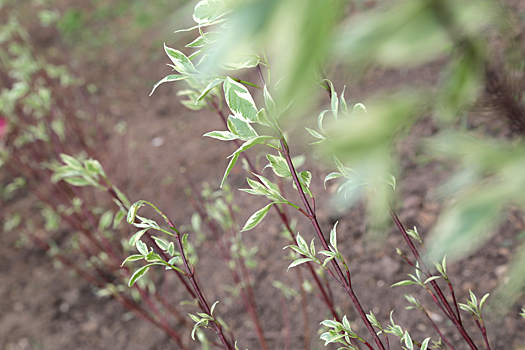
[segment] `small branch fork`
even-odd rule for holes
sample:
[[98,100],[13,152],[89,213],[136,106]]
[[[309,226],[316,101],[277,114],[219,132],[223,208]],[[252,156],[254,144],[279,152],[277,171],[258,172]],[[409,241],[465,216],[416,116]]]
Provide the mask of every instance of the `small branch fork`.
[[[436,281],[433,280],[429,282],[436,293],[435,295],[428,287],[427,290],[431,295],[434,301],[446,316],[450,319],[472,350],[477,350],[477,347],[466,331],[464,327],[460,316],[458,307],[452,285],[448,281],[448,285],[452,295],[457,314],[453,310]],[[411,251],[423,270],[428,279],[433,276],[420,256],[417,250],[407,233],[405,229],[394,210],[391,207],[390,212],[392,217],[398,229],[407,243]],[[452,349],[455,348],[444,338],[443,338]]]
[[[166,217],[169,228],[173,229],[176,234],[175,236],[178,244],[181,255],[182,260],[187,272],[187,275],[194,290],[201,306],[207,314],[213,317],[211,310],[195,278],[195,271],[194,267],[190,264],[186,256],[180,233],[176,228],[172,221]],[[234,349],[230,343],[228,342],[223,333],[222,328],[219,322],[215,321],[212,324],[212,328],[219,338],[226,349],[230,350]]]
[[[329,251],[330,249],[317,220],[316,215],[309,202],[303,190],[290,156],[289,148],[284,139],[285,138],[280,138],[281,148],[280,150],[287,163],[292,175],[293,180],[296,186],[307,212],[300,210],[311,222],[325,250]],[[331,263],[338,277],[334,276],[328,268],[328,270],[340,286],[344,289],[351,299],[363,322],[372,336],[376,344],[380,350],[385,350],[384,346],[367,317],[359,301],[352,288],[350,272],[348,269],[346,278],[336,260],[332,258]],[[370,349],[374,348],[367,342],[364,344]]]

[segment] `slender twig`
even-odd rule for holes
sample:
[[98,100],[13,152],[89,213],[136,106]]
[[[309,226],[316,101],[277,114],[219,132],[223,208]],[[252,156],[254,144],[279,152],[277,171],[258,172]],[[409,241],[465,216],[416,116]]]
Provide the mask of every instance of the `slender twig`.
[[[211,310],[196,280],[195,275],[195,270],[193,266],[191,266],[187,258],[182,241],[180,233],[177,230],[174,224],[168,219],[168,226],[176,232],[175,236],[178,245],[183,263],[186,269],[187,275],[194,290],[197,296],[199,302],[206,313],[212,317]],[[220,339],[225,348],[229,350],[233,350],[233,348],[227,340],[224,335],[222,331],[222,327],[218,321],[213,321],[211,326],[213,330],[217,335]]]
[[[477,350],[476,346],[455,314],[452,309],[450,305],[446,299],[443,293],[435,281],[429,281],[442,303],[444,308],[447,311],[443,311],[448,318],[453,322],[457,329],[468,344],[473,350]],[[432,275],[424,263],[402,224],[392,207],[390,211],[392,217],[396,225],[403,236],[413,254],[424,270],[427,277],[431,277]],[[441,303],[437,303],[439,307]]]
[[[285,143],[284,138],[280,138],[281,148],[281,152],[286,160],[297,189],[305,207],[309,218],[325,250],[329,251],[329,247],[318,223],[315,212],[312,209],[303,190],[290,156],[288,145]],[[350,297],[363,322],[372,336],[377,346],[382,350],[386,349],[377,335],[366,315],[359,301],[352,288],[351,281],[346,279],[340,267],[335,259],[331,259],[331,263],[337,274],[338,278],[334,279],[340,284]],[[346,276],[350,277],[349,272]]]

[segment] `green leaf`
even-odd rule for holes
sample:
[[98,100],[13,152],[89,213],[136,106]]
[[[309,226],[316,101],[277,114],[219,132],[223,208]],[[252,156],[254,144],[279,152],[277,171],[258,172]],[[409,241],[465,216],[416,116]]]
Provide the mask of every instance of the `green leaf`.
[[206,33],[201,32],[201,35],[198,37],[193,41],[185,46],[186,47],[199,48],[211,44],[215,42],[219,39],[220,34],[221,33],[212,31],[210,32],[204,32]]
[[135,245],[137,249],[139,252],[140,253],[145,256],[149,253],[147,245],[143,242],[141,240],[137,240]]
[[258,123],[261,125],[267,126],[269,127],[273,127],[264,108],[262,108],[257,114],[256,118]]
[[415,284],[419,284],[416,282],[408,280],[403,280],[405,281],[401,281],[396,283],[390,286],[392,287],[399,286],[403,286]]
[[321,132],[325,135],[326,135],[326,133],[323,126],[323,122],[324,116],[330,110],[324,110],[319,114],[318,119],[318,126]]
[[269,165],[277,176],[287,178],[285,177],[290,177],[292,176],[286,160],[285,158],[280,155],[280,154],[276,156],[269,154],[267,154],[267,158],[269,162],[268,167]]
[[413,343],[411,338],[408,332],[409,331],[405,331],[404,338],[405,342],[405,346],[409,349],[412,350],[413,348]]
[[133,235],[129,240],[129,245],[133,246],[138,243],[137,242],[148,229],[149,231],[149,228],[144,228],[146,229],[141,230]]
[[241,231],[242,232],[247,231],[252,229],[265,217],[273,203],[271,203],[256,212],[249,218]]
[[251,122],[257,122],[257,109],[254,101],[251,95],[245,86],[235,81],[229,77],[227,77],[223,85],[225,97],[227,103],[231,111],[236,115],[241,115],[245,119]]
[[346,87],[346,85],[345,85],[341,94],[340,100],[340,104],[342,112],[346,114],[349,114],[347,104],[344,95]]
[[270,139],[274,139],[274,137],[270,136],[260,136],[253,138],[245,142],[231,155],[228,157],[231,157],[235,155],[238,155],[254,146],[265,142]]
[[70,177],[78,177],[82,176],[85,172],[84,170],[79,170],[72,167],[68,165],[65,165],[55,170],[51,178],[52,183],[56,183],[61,180]]
[[222,78],[218,78],[216,79],[215,79],[207,85],[196,100],[196,104],[202,100],[214,87],[222,83],[223,83],[224,79]]
[[350,323],[347,318],[346,315],[344,315],[342,321],[342,323],[345,329],[349,331],[352,331]]
[[214,21],[233,11],[225,6],[223,1],[219,0],[202,0],[195,6],[193,16],[193,20],[200,25],[204,25]]
[[238,136],[228,131],[214,131],[206,133],[202,136],[205,137],[209,137],[220,140],[225,141],[235,140],[239,138]]
[[138,209],[144,205],[144,203],[142,200],[136,202],[131,205],[128,211],[127,217],[127,221],[129,224],[133,224],[135,220],[135,219]]
[[130,279],[128,285],[130,287],[134,285],[136,281],[146,274],[149,269],[149,266],[151,265],[147,265],[140,268],[136,271],[135,272]]
[[63,162],[73,168],[77,170],[84,171],[84,167],[83,167],[82,163],[75,158],[66,154],[62,153],[60,156]]
[[340,173],[336,172],[332,172],[325,177],[324,182],[324,186],[326,190],[326,182],[333,179],[338,178],[344,176]]
[[185,253],[187,254],[188,250],[189,252],[188,245],[188,237],[189,235],[187,233],[182,236],[182,242],[184,250],[184,252],[182,253]]
[[309,258],[301,258],[296,260],[289,265],[288,270],[293,267],[295,267],[304,263],[311,261],[313,261],[313,259]]
[[150,96],[153,94],[157,87],[163,83],[168,82],[172,82],[181,80],[186,79],[189,77],[177,74],[173,74],[165,77],[157,82],[152,89],[152,90],[149,95]]
[[122,262],[121,266],[122,266],[127,262],[131,261],[135,261],[144,259],[144,256],[140,254],[136,254],[128,257]]
[[487,298],[489,297],[490,293],[488,293],[484,295],[481,300],[479,306],[479,307],[480,312]]
[[305,190],[306,190],[309,188],[311,181],[312,176],[310,172],[308,171],[303,171],[298,174],[299,175],[298,177]]
[[99,230],[102,231],[109,227],[111,224],[113,220],[113,213],[111,210],[107,210],[100,218],[99,223]]
[[315,256],[316,254],[315,246],[314,242],[315,238],[313,238],[310,245],[310,252],[311,256]]
[[226,169],[225,173],[221,182],[220,188],[222,188],[225,181],[227,177],[233,168],[237,161],[239,156],[239,154],[234,154],[229,163]]
[[119,210],[115,215],[113,220],[112,229],[115,230],[117,229],[120,223],[124,218],[126,216],[126,212],[123,210]]
[[193,64],[186,55],[179,51],[168,47],[164,43],[164,48],[166,53],[170,59],[173,63],[173,68],[183,75],[189,75],[196,72],[196,70]]
[[213,316],[213,313],[216,306],[219,302],[220,301],[216,301],[212,306],[210,310],[210,316],[214,317]]
[[228,119],[228,127],[232,133],[238,135],[241,139],[246,140],[252,139],[257,137],[258,135],[250,124],[248,120],[241,115],[230,115]]
[[168,246],[168,253],[172,256],[176,255],[175,254],[174,242],[173,244],[173,242],[170,242]]
[[331,109],[335,119],[338,120],[338,116],[339,100],[337,96],[337,94],[331,81],[327,80],[329,82],[331,91]]
[[266,85],[265,83],[263,93],[266,106],[270,115],[275,117],[276,115],[276,108],[275,103],[268,90]]
[[476,314],[476,311],[474,309],[467,305],[462,303],[458,303],[459,307],[464,310],[467,311],[472,314]]
[[175,256],[171,258],[168,262],[168,264],[173,265],[179,260],[180,260],[181,257],[179,256]]
[[145,260],[148,262],[158,262],[163,261],[159,254],[158,254],[153,251],[151,251],[146,255]]
[[363,113],[365,114],[367,113],[367,109],[364,104],[360,103],[358,103],[354,105],[353,110],[354,113],[359,114]]
[[340,323],[334,320],[325,320],[320,323],[322,325],[330,328],[334,328],[337,329],[340,324]]
[[[306,242],[298,232],[296,239],[299,247],[303,252],[307,253],[309,252],[308,247]],[[306,254],[304,255],[308,255],[310,254]]]
[[424,281],[424,284],[428,284],[427,283],[444,277],[440,276],[433,276],[429,278]]
[[474,293],[470,290],[469,290],[472,303],[474,305],[477,307],[477,299]]
[[307,127],[304,128],[314,137],[318,139],[324,140],[328,140],[326,139],[328,138],[320,134],[314,130]]
[[220,68],[227,70],[237,70],[247,68],[252,68],[258,65],[260,61],[258,56],[254,53],[252,54],[246,54],[234,55],[228,59],[228,61],[220,64]]
[[420,350],[427,350],[428,348],[428,344],[431,339],[430,337],[428,338],[427,338],[422,342]]
[[338,220],[334,225],[332,229],[331,228],[330,237],[330,243],[336,252],[338,251],[337,248],[337,235],[336,228],[338,224]]
[[78,177],[74,177],[72,178],[65,178],[64,181],[74,186],[78,186],[79,187],[92,185],[92,183],[87,180],[88,179]]
[[129,207],[130,205],[130,203],[128,199],[117,187],[113,186],[112,188],[116,193],[118,198],[122,203],[125,207]]
[[164,240],[161,238],[154,236],[151,237],[155,240],[155,241],[160,249],[167,251],[168,249],[168,242]]

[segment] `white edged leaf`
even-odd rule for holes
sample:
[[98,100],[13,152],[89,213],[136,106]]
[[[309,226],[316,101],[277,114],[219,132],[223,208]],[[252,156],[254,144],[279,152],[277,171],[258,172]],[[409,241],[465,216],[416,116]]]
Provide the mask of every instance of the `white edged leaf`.
[[248,140],[257,137],[258,135],[257,133],[250,124],[251,123],[241,115],[230,115],[228,118],[228,127],[232,133],[236,134],[240,138],[244,140]]
[[338,224],[338,220],[334,225],[330,233],[330,243],[336,252],[338,251],[337,248],[337,234],[336,229]]
[[202,100],[214,87],[222,83],[223,83],[224,79],[222,78],[217,78],[208,84],[198,97],[196,100],[195,104],[196,104]]
[[122,266],[127,262],[131,261],[135,261],[144,259],[144,256],[140,254],[136,254],[128,257],[122,262],[121,266]]
[[160,80],[153,86],[152,90],[149,95],[150,96],[152,95],[159,85],[160,85],[166,82],[172,82],[181,80],[186,79],[189,77],[177,74],[171,74],[173,75],[169,75]]
[[238,136],[228,131],[214,131],[206,133],[202,136],[204,137],[208,137],[220,140],[225,141],[235,140],[239,138]]
[[143,242],[141,240],[137,240],[137,241],[135,245],[137,249],[142,255],[147,256],[149,252],[148,249],[147,245]]
[[301,258],[296,260],[289,265],[288,270],[293,267],[295,267],[304,263],[311,261],[314,261],[310,258]]
[[128,284],[129,287],[133,286],[135,282],[146,274],[149,269],[149,264],[138,269],[131,277]]
[[268,90],[266,85],[265,83],[263,93],[266,106],[268,110],[268,112],[271,116],[275,116],[276,114],[276,108],[275,103]]
[[189,75],[196,72],[196,70],[193,64],[188,57],[181,52],[172,48],[168,47],[164,43],[164,49],[166,53],[172,62],[173,64],[173,68],[183,75]]
[[490,294],[488,293],[484,295],[480,301],[479,308],[480,312],[485,302],[489,296]]
[[326,190],[326,182],[330,180],[338,178],[344,176],[340,173],[336,172],[332,172],[325,177],[324,182],[324,186]]
[[249,218],[241,231],[242,232],[250,230],[254,228],[266,215],[273,204],[274,203],[271,203],[256,212]]
[[147,228],[142,230],[141,230],[134,234],[129,240],[129,244],[133,247],[142,236],[149,228]]
[[240,115],[250,122],[257,122],[257,109],[254,102],[253,98],[245,86],[235,81],[231,78],[227,77],[223,84],[223,88],[226,101],[231,111],[235,114]]
[[348,115],[349,114],[347,104],[344,95],[346,87],[346,84],[343,89],[340,97],[340,101],[341,111],[346,114]]
[[327,137],[324,136],[314,130],[307,127],[304,128],[314,137],[318,139],[325,140],[327,140]]
[[221,182],[220,188],[222,188],[223,185],[227,177],[233,168],[237,161],[239,156],[239,154],[234,154],[229,163],[225,171],[225,173]]
[[284,177],[284,178],[292,176],[292,175],[289,169],[286,159],[281,155],[280,154],[276,156],[275,155],[267,154],[267,158],[269,162],[270,163],[266,166],[270,166],[276,175],[280,177]]

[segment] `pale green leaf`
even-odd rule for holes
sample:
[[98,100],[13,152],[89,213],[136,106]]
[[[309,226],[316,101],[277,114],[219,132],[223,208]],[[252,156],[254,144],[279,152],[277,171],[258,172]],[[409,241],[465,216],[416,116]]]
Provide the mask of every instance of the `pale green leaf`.
[[301,258],[296,260],[289,265],[288,270],[293,267],[295,267],[304,263],[311,261],[314,261],[310,258]]
[[223,87],[226,101],[230,109],[233,113],[237,115],[241,115],[247,120],[251,122],[257,122],[257,109],[254,101],[251,95],[245,86],[235,81],[228,76],[224,82]]
[[233,168],[237,161],[239,156],[239,154],[234,154],[229,163],[227,167],[220,186],[222,188],[225,181],[227,177]]
[[[250,124],[248,120],[247,120],[241,115],[230,115],[228,119],[228,126],[231,132],[237,135],[244,140],[248,140],[254,138],[258,136],[256,132]],[[256,118],[256,114],[254,117]]]
[[164,48],[166,53],[170,59],[173,63],[173,68],[183,75],[189,75],[196,72],[196,70],[193,64],[186,55],[179,51],[168,47],[164,43]]
[[130,238],[129,243],[133,247],[142,236],[149,228],[147,228],[142,230],[136,233]]
[[204,25],[217,20],[227,14],[232,12],[232,9],[226,8],[224,1],[218,0],[202,0],[195,6],[193,16],[193,20],[200,25]]
[[128,257],[122,262],[121,266],[122,266],[127,262],[131,261],[135,261],[144,259],[144,256],[140,254],[136,254]]
[[253,229],[266,215],[273,204],[274,203],[271,203],[254,213],[247,221],[242,230],[243,231],[247,231]]
[[196,104],[202,100],[214,87],[222,83],[223,83],[224,79],[222,78],[217,78],[208,84],[198,97],[196,100]]
[[324,186],[326,190],[326,182],[333,179],[338,178],[344,176],[340,173],[336,172],[332,172],[325,177],[324,182]]
[[75,158],[66,154],[62,153],[60,156],[63,162],[73,168],[79,170],[83,171],[84,169],[82,163]]
[[209,137],[224,141],[228,141],[238,139],[238,136],[228,131],[213,131],[207,133],[202,136],[205,137]]
[[160,84],[167,82],[172,82],[181,80],[186,79],[189,77],[177,74],[171,74],[173,75],[169,75],[160,80],[153,86],[152,90],[149,95],[150,96],[151,96]]
[[146,244],[140,240],[137,240],[135,245],[136,247],[139,252],[140,253],[145,256],[149,254],[148,248]]
[[135,272],[130,279],[128,285],[129,287],[133,286],[136,281],[146,274],[149,269],[149,265],[147,265],[140,268],[136,271]]
[[288,166],[286,159],[281,155],[280,154],[276,156],[275,155],[267,154],[267,158],[269,162],[269,165],[277,176],[286,178],[291,176],[291,173]]

